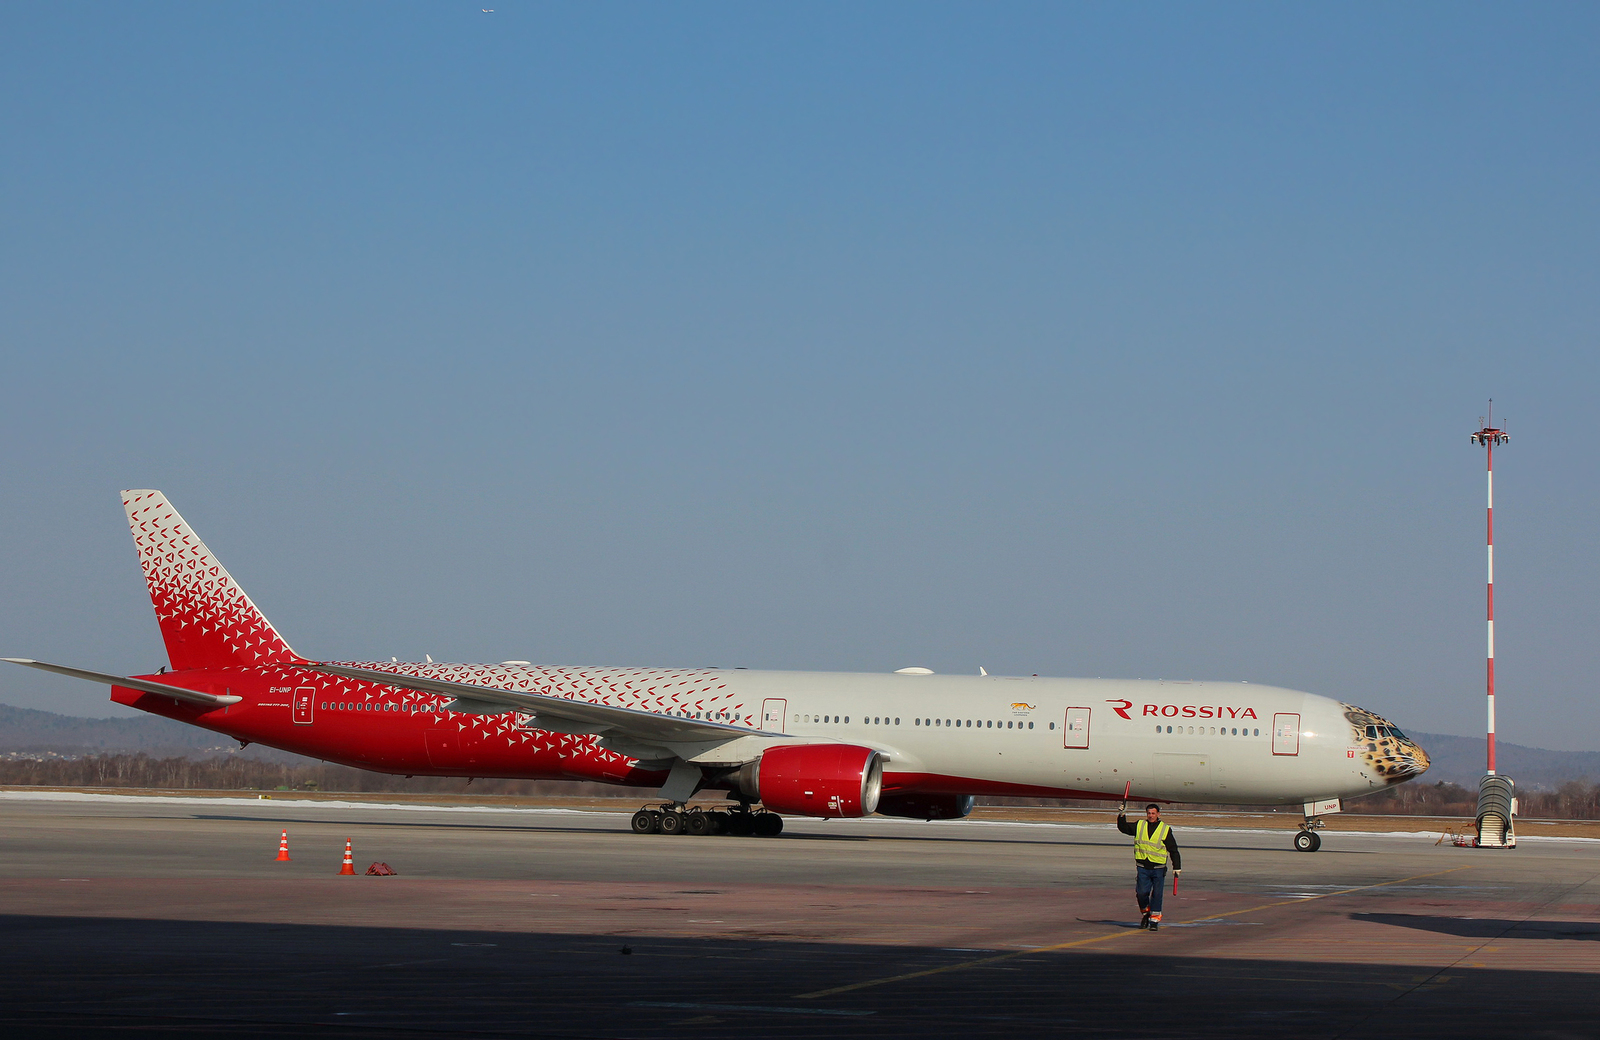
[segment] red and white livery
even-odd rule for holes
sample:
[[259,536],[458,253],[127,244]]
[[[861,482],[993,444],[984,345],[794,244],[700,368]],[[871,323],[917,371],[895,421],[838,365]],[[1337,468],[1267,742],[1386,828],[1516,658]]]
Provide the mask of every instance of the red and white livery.
[[[160,492],[134,489],[122,495],[172,670],[127,678],[15,657],[8,661],[110,685],[112,700],[250,742],[388,773],[594,781],[660,789],[661,802],[634,815],[636,831],[776,835],[784,814],[825,818],[886,814],[927,819],[965,817],[978,794],[1118,799],[1129,789],[1139,799],[1304,806],[1307,822],[1295,844],[1309,851],[1319,846],[1316,816],[1339,809],[1341,800],[1407,780],[1428,768],[1425,753],[1384,719],[1356,706],[1308,693],[1252,684],[936,675],[921,667],[885,674],[776,672],[733,669],[311,661],[296,653]],[[728,809],[685,811],[689,798],[702,790],[726,792]]]

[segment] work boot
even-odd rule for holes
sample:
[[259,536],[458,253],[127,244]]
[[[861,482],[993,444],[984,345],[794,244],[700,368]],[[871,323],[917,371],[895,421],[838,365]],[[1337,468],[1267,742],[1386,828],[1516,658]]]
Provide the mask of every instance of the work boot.
[[1150,915],[1150,918],[1148,926],[1149,930],[1154,931],[1159,929],[1162,914],[1156,913]]
[[1151,927],[1151,912],[1147,909],[1142,911],[1142,915],[1139,927],[1142,929],[1147,929]]

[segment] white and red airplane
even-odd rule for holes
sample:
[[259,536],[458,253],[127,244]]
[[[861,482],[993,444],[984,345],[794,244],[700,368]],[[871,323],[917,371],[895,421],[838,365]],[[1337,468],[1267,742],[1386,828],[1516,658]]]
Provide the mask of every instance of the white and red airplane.
[[[829,818],[880,814],[928,819],[964,817],[980,794],[1143,800],[1303,806],[1306,819],[1294,845],[1313,852],[1321,815],[1341,810],[1341,801],[1407,780],[1427,770],[1427,754],[1389,722],[1365,709],[1309,693],[1243,683],[936,675],[919,667],[886,674],[780,672],[739,669],[533,666],[519,661],[485,664],[316,662],[295,653],[160,492],[130,489],[122,496],[172,669],[128,678],[12,657],[7,661],[111,685],[111,700],[251,742],[365,769],[401,774],[580,780],[659,788],[662,803],[634,814],[638,832],[778,834],[784,814]],[[700,790],[725,790],[732,808],[706,811],[684,804]]]

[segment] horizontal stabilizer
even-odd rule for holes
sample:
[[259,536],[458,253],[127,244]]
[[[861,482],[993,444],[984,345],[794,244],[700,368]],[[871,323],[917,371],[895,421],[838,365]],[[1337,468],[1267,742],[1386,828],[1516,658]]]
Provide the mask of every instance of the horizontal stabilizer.
[[28,659],[14,658],[5,658],[0,660],[84,680],[133,689],[148,693],[155,694],[206,707],[220,707],[242,702],[242,698],[235,695],[215,695],[186,689],[168,684],[51,664]]

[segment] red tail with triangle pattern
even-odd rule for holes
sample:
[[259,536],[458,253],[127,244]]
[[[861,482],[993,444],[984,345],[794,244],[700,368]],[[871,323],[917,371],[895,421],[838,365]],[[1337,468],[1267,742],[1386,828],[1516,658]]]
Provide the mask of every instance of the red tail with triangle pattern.
[[253,666],[300,660],[159,490],[127,490],[121,495],[173,670]]

